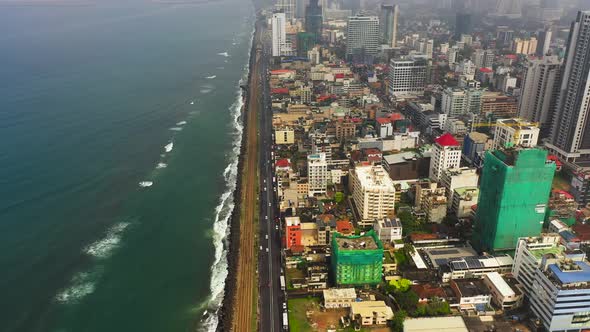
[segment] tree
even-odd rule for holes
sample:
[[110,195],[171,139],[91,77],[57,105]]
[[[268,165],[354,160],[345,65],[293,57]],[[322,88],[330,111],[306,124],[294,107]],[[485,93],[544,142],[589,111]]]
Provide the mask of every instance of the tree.
[[414,312],[416,309],[419,301],[419,297],[418,296],[412,289],[409,290],[405,292],[399,292],[395,293],[395,297],[397,302],[401,308],[407,312]]
[[403,323],[405,319],[407,316],[407,312],[403,310],[402,310],[395,312],[392,322],[392,331],[395,332],[403,332]]
[[411,285],[411,281],[407,279],[402,278],[400,279],[394,280],[390,280],[387,287],[387,291],[390,293],[405,292],[409,290]]
[[409,256],[413,255],[415,253],[415,249],[411,243],[406,243],[402,249],[401,249],[404,254],[404,255]]
[[343,202],[345,197],[344,194],[345,193],[340,192],[336,192],[334,196],[334,198],[335,202],[339,204],[339,203]]

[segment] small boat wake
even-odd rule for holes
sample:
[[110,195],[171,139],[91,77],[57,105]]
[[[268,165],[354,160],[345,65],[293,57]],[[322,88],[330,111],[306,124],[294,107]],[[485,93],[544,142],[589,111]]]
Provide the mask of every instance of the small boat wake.
[[154,184],[153,183],[152,181],[141,181],[140,183],[139,181],[139,186],[143,188],[150,187]]
[[230,57],[229,56],[228,52],[221,52],[219,53],[218,54],[218,55],[226,57]]
[[210,76],[204,77],[207,79],[214,79],[218,76],[215,75]]

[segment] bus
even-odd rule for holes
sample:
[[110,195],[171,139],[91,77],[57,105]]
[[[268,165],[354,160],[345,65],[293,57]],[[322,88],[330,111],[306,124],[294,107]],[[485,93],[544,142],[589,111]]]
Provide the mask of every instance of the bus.
[[280,277],[280,281],[281,289],[282,290],[284,291],[286,287],[285,282],[285,278],[282,274]]
[[283,328],[286,332],[288,329],[288,314],[285,310],[285,312],[283,312]]

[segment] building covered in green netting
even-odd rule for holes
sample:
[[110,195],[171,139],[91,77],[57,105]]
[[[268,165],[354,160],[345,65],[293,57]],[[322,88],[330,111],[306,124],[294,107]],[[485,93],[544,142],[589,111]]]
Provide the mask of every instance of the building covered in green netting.
[[480,191],[475,220],[475,228],[473,234],[473,244],[481,251],[496,252],[515,249],[518,238],[538,236],[541,232],[556,167],[554,163],[547,163],[547,152],[539,149],[530,149],[510,148],[502,150],[486,151],[480,186]]
[[337,286],[348,285],[372,285],[379,284],[382,280],[383,246],[375,232],[372,230],[363,235],[357,236],[345,236],[335,232],[332,238],[332,247],[331,264],[333,277]]

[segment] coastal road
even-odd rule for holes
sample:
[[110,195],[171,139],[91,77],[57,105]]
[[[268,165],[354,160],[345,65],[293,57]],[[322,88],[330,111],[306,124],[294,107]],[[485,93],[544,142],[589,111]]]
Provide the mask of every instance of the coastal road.
[[[261,92],[259,88],[260,84],[261,60],[261,51],[255,51],[248,90],[249,97],[247,102],[245,114],[247,118],[244,168],[241,175],[243,180],[242,185],[242,211],[240,219],[240,232],[237,271],[231,330],[238,332],[255,330],[254,323],[257,300],[253,297],[257,286],[255,271],[256,267],[255,230],[255,220],[258,212],[256,208],[258,199],[257,183],[258,163],[259,159],[258,118],[260,108]],[[261,45],[260,29],[257,28],[254,43],[255,47]]]
[[280,284],[281,264],[280,222],[275,218],[278,214],[276,195],[276,181],[274,173],[274,163],[272,159],[273,134],[272,125],[272,111],[270,103],[270,88],[267,74],[270,61],[270,37],[267,30],[259,26],[263,32],[262,37],[263,43],[260,62],[261,66],[260,80],[261,102],[259,137],[260,143],[259,173],[260,177],[260,222],[259,235],[260,241],[258,266],[259,276],[259,315],[260,319],[259,326],[259,331],[272,332],[284,331],[282,327],[282,321],[283,305],[286,301]]

